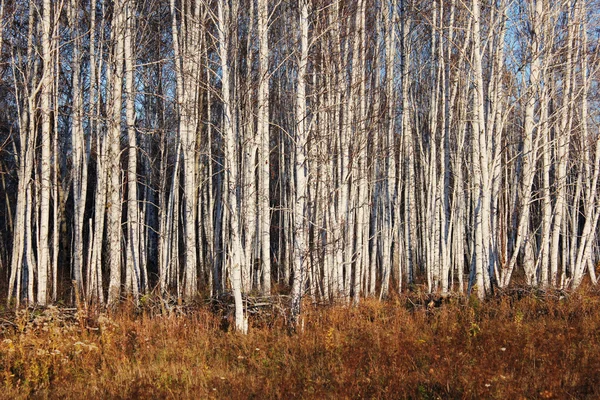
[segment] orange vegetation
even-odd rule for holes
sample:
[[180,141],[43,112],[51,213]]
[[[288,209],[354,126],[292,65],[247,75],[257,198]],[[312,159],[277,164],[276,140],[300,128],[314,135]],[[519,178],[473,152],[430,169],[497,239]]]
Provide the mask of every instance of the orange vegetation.
[[305,305],[301,330],[289,332],[282,316],[251,320],[250,334],[242,336],[223,328],[222,318],[201,305],[184,313],[155,312],[151,307],[123,310],[110,314],[95,312],[76,314],[70,322],[56,309],[21,311],[0,320],[4,332],[0,334],[0,397],[13,398],[37,397],[98,398],[283,398],[394,398],[430,399],[465,398],[599,398],[598,373],[600,369],[600,293],[591,289],[575,294],[514,292],[481,303],[475,299],[452,297],[440,303],[417,297],[397,297],[385,302],[366,300],[356,307]]

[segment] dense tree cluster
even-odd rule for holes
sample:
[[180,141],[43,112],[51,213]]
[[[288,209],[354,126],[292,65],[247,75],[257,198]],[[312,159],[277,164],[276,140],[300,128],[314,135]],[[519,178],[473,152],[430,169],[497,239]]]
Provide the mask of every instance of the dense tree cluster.
[[125,294],[136,298],[152,290],[190,300],[200,292],[213,295],[232,290],[238,303],[237,328],[244,329],[241,294],[255,291],[270,294],[276,286],[292,292],[294,316],[299,312],[301,295],[358,302],[362,296],[384,296],[419,282],[438,292],[475,290],[481,298],[518,278],[528,285],[576,288],[587,274],[596,283],[595,266],[600,257],[600,208],[599,4],[593,0],[549,1],[459,0],[169,0],[0,0],[0,270],[3,289],[10,300],[43,304],[78,294],[85,301],[112,304]]

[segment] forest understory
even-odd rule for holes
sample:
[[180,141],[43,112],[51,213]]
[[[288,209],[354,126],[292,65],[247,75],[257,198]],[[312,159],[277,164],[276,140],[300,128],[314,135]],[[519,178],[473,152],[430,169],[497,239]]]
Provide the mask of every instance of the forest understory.
[[0,313],[0,398],[286,398],[357,398],[468,399],[472,398],[527,399],[598,398],[597,372],[600,368],[600,293],[597,288],[585,283],[576,293],[545,291],[522,287],[499,293],[484,303],[475,298],[457,295],[442,298],[427,294],[417,286],[410,294],[394,295],[386,301],[366,299],[357,306],[311,304],[306,298],[298,329],[291,331],[281,304],[271,304],[249,317],[250,328],[247,336],[235,332],[233,316],[227,314],[227,305],[198,301],[193,305],[171,304],[164,299],[148,296],[137,306],[125,300],[117,310],[49,307],[14,310],[3,309]]

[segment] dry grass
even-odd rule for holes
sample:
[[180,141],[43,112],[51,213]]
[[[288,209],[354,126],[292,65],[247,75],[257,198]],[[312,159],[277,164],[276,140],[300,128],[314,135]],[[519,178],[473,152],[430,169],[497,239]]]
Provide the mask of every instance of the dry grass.
[[411,398],[415,399],[458,398],[599,398],[598,373],[600,369],[600,293],[589,290],[561,298],[557,295],[510,294],[482,303],[472,299],[451,298],[438,307],[428,308],[424,299],[401,297],[385,302],[366,300],[357,307],[305,307],[302,332],[289,333],[282,317],[267,321],[253,320],[249,336],[243,336],[223,330],[222,318],[200,306],[183,315],[163,315],[125,310],[109,315],[94,313],[77,315],[73,322],[65,321],[56,309],[32,312],[23,311],[4,324],[5,330],[0,336],[0,398],[40,397],[93,398],[336,398]]

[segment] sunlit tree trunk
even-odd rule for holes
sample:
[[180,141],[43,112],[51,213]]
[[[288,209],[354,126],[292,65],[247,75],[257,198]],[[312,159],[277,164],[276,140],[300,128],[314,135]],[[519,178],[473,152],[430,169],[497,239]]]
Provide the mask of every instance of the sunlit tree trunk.
[[127,193],[127,235],[126,239],[127,247],[126,252],[125,287],[126,291],[131,293],[136,301],[139,297],[142,281],[141,271],[140,230],[137,181],[137,142],[135,122],[134,55],[132,46],[134,31],[133,0],[128,0],[125,6],[126,20],[124,30],[124,48],[126,91],[126,118],[128,142]]
[[351,77],[351,105],[348,110],[353,132],[352,152],[356,158],[352,160],[352,179],[350,189],[351,193],[350,208],[351,221],[349,228],[350,232],[348,249],[352,248],[352,262],[353,266],[352,289],[353,303],[358,304],[361,292],[362,269],[366,267],[363,256],[367,250],[364,236],[364,228],[368,220],[366,211],[368,195],[368,183],[366,179],[366,159],[367,143],[365,131],[365,88],[364,63],[365,32],[364,28],[365,8],[363,0],[358,0],[356,15],[356,28],[353,41],[352,72]]
[[535,174],[538,148],[537,144],[539,140],[540,134],[535,135],[536,122],[535,117],[535,110],[536,104],[539,100],[539,89],[541,73],[542,49],[543,32],[542,25],[542,0],[537,0],[529,8],[531,41],[529,49],[531,59],[525,106],[523,145],[521,156],[522,162],[522,172],[518,209],[520,213],[513,252],[508,265],[508,270],[504,276],[503,286],[507,286],[522,245],[524,248],[523,267],[525,271],[527,283],[531,284],[536,280],[535,273],[535,264],[533,242],[535,238],[531,231],[530,220],[532,189]]
[[308,137],[306,95],[306,79],[308,59],[308,16],[309,0],[299,0],[300,54],[298,61],[298,78],[296,90],[296,123],[294,173],[296,182],[294,196],[293,218],[294,222],[294,261],[292,291],[292,320],[295,324],[300,314],[307,262],[308,227],[307,220],[307,214],[308,210],[307,201],[308,194],[307,189],[308,177],[307,142]]
[[243,333],[247,333],[248,325],[247,319],[244,315],[241,292],[242,288],[241,276],[242,264],[245,259],[244,249],[242,245],[241,235],[240,212],[239,204],[241,204],[240,176],[238,163],[239,147],[237,131],[234,125],[233,107],[231,99],[229,52],[230,7],[227,1],[219,0],[217,22],[220,64],[222,72],[221,84],[223,107],[223,139],[225,143],[224,168],[226,182],[225,186],[227,193],[227,212],[231,230],[228,258],[228,263],[230,270],[230,278],[235,301],[235,325],[237,330]]
[[[77,3],[73,0],[70,3],[69,17],[72,39],[74,43],[72,58],[72,92],[71,135],[73,175],[73,204],[74,208],[73,225],[73,279],[80,293],[83,293],[84,261],[84,217],[87,194],[87,180],[88,156],[86,138],[83,129],[83,90],[80,77],[81,69],[81,44]],[[92,26],[92,32],[96,29]],[[96,45],[92,41],[92,46]],[[93,18],[95,19],[95,12]]]
[[473,188],[474,230],[474,250],[473,267],[475,279],[471,284],[476,283],[478,297],[483,300],[490,289],[490,277],[489,273],[491,244],[490,219],[490,206],[491,202],[489,172],[488,135],[485,122],[482,61],[480,23],[480,5],[478,0],[473,0],[472,6],[473,18],[473,56],[474,64],[473,121],[472,125],[473,131],[472,159],[473,165]]
[[[555,187],[556,197],[553,215],[554,215],[554,222],[552,234],[550,261],[550,280],[553,287],[558,285],[559,266],[563,272],[567,265],[561,265],[559,256],[560,246],[561,232],[563,228],[563,218],[566,212],[566,206],[567,166],[570,140],[569,139],[570,134],[567,130],[571,106],[569,102],[571,95],[571,80],[573,65],[573,52],[572,48],[574,24],[569,24],[566,42],[566,61],[564,67],[563,100],[560,110],[560,120],[556,135],[556,158]],[[570,18],[571,10],[573,6],[573,1],[566,2],[568,18]],[[561,273],[561,286],[565,278],[564,273]],[[561,233],[566,236],[566,231]],[[561,251],[566,252],[564,248]]]
[[260,44],[258,62],[259,66],[258,71],[259,84],[257,101],[258,113],[259,157],[259,192],[258,196],[259,228],[259,233],[261,249],[262,277],[262,291],[269,296],[271,292],[271,241],[270,228],[271,224],[270,201],[270,146],[269,123],[269,44],[268,37],[269,9],[267,0],[258,0],[258,33]]
[[[397,5],[396,1],[390,1],[383,10],[385,25],[385,73],[386,115],[387,129],[384,150],[389,156],[385,157],[384,166],[385,178],[384,209],[382,232],[382,272],[380,298],[384,298],[388,296],[391,272],[395,257],[392,256],[392,244],[395,240],[395,248],[399,249],[399,237],[395,236],[400,216],[397,212],[399,210],[396,186],[397,155],[396,151],[395,114],[396,100],[394,82],[396,47],[395,22]],[[400,287],[402,276],[398,275]],[[398,263],[403,262],[398,259]]]
[[41,119],[41,147],[40,204],[39,237],[38,248],[39,254],[37,290],[37,302],[42,305],[46,304],[48,300],[47,292],[48,288],[48,275],[50,268],[50,248],[49,244],[50,218],[51,176],[51,166],[52,110],[53,64],[52,53],[53,49],[52,30],[52,5],[50,0],[44,0],[43,4],[42,29],[42,48],[43,70],[41,85],[41,101],[40,105]]
[[[588,126],[589,116],[588,109],[589,77],[588,48],[586,14],[587,9],[584,2],[580,2],[577,8],[578,16],[582,21],[581,43],[580,48],[582,82],[581,117],[581,137],[583,145],[583,168],[585,173],[580,172],[580,176],[585,176],[587,184],[585,193],[583,213],[584,224],[576,251],[576,258],[573,264],[573,276],[572,287],[577,288],[581,283],[585,274],[585,269],[589,265],[590,270],[594,268],[591,258],[591,253],[593,238],[593,232],[597,232],[598,213],[597,202],[597,190],[600,173],[600,134],[590,135]],[[588,144],[594,150],[590,158]],[[592,281],[595,281],[593,271],[591,271]]]
[[113,305],[119,301],[121,290],[121,249],[122,231],[121,224],[122,220],[121,175],[121,165],[120,161],[121,151],[120,141],[121,134],[122,91],[123,77],[125,13],[123,0],[117,2],[113,18],[112,35],[114,42],[114,46],[111,63],[108,67],[112,69],[111,80],[111,116],[112,120],[108,127],[107,144],[107,163],[109,168],[108,193],[107,199],[108,219],[107,231],[109,248],[109,255],[110,275],[108,297],[108,304]]
[[[35,99],[41,88],[41,83],[37,76],[37,66],[34,55],[35,50],[33,40],[36,30],[33,11],[28,17],[28,30],[25,71],[19,70],[17,63],[23,59],[20,54],[13,55],[12,71],[15,96],[18,105],[19,137],[19,148],[17,162],[19,168],[18,173],[17,201],[15,210],[11,264],[11,270],[9,280],[8,303],[14,298],[16,306],[20,305],[22,298],[27,302],[33,302],[33,274],[36,268],[33,241],[31,232],[33,200],[32,195],[32,176],[34,169],[34,159],[36,135],[35,114]],[[21,86],[18,79],[19,78],[26,82],[29,77],[30,85]],[[33,9],[33,1],[29,1],[29,9]]]

